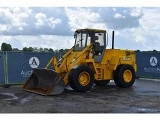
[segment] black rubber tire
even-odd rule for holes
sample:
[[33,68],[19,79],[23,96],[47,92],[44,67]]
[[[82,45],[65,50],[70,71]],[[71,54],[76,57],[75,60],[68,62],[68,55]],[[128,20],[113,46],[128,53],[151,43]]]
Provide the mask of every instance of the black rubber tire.
[[107,85],[110,81],[111,80],[95,80],[94,83],[98,86],[103,86]]
[[[76,67],[71,70],[68,77],[69,77],[69,83],[70,87],[76,91],[81,92],[85,92],[89,90],[90,90],[93,85],[94,81],[94,74],[92,70],[92,68],[91,70],[88,66],[80,65]],[[84,86],[80,84],[79,80],[79,76],[82,72],[86,72],[89,76],[90,79],[89,80],[88,84]]]
[[119,67],[118,65],[116,69],[113,73],[114,81],[117,86],[121,88],[123,88],[123,87],[120,82],[119,79],[119,74],[118,76],[119,71],[122,66],[123,65],[119,65]]
[[[134,68],[130,65],[126,64],[122,65],[119,65],[116,70],[114,74],[114,81],[117,86],[121,88],[127,88],[131,87],[134,83],[135,81],[135,77],[136,77]],[[123,75],[126,70],[129,70],[131,72],[132,76],[132,78],[131,78],[130,82],[126,82],[123,77]]]
[[71,81],[72,78],[73,80],[74,72],[75,69],[71,69],[69,75],[68,74],[69,83],[70,87],[74,90],[76,89],[72,81],[74,80]]

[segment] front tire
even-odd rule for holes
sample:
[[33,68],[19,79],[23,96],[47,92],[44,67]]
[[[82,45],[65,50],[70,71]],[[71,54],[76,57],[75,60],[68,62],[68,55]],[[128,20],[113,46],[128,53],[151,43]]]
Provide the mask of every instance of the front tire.
[[135,76],[136,78],[135,73],[135,72],[134,68],[130,65],[126,64],[122,65],[119,65],[116,70],[114,76],[114,80],[116,85],[121,88],[128,88],[130,87],[134,84],[135,80]]
[[70,87],[76,91],[80,92],[84,92],[90,90],[93,85],[94,81],[94,74],[92,70],[92,68],[91,70],[88,66],[80,65],[76,67],[71,70],[69,76],[69,83]]

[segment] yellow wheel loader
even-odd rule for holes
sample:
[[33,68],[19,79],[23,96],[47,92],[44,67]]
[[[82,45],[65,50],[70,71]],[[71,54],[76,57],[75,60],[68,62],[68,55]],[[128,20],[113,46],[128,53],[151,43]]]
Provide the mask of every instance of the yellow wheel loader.
[[[89,91],[92,87],[94,83],[98,85],[106,85],[111,81],[109,80],[114,80],[116,85],[121,88],[126,88],[130,87],[134,84],[135,80],[135,73],[137,69],[136,65],[135,54],[133,50],[126,50],[114,49],[114,30],[112,36],[112,49],[106,49],[108,38],[108,34],[106,30],[94,29],[86,28],[88,29],[80,29],[76,30],[74,35],[75,41],[74,45],[68,52],[63,55],[59,61],[56,60],[56,57],[52,57],[44,69],[34,69],[32,74],[23,86],[23,90],[39,94],[46,95],[52,95],[61,94],[64,90],[65,86],[70,85],[75,91],[82,92]],[[51,65],[53,69],[47,69]]]

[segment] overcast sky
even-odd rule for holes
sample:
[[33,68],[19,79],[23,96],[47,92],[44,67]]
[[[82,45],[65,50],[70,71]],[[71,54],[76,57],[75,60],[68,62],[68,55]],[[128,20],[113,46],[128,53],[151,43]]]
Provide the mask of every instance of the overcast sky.
[[4,42],[10,44],[14,48],[23,49],[23,47],[35,47],[42,48],[63,49],[67,49],[72,47],[74,43],[73,35],[75,30],[81,28],[88,28],[107,29],[109,36],[108,40],[109,44],[106,48],[111,48],[111,38],[112,30],[116,31],[115,32],[115,48],[125,49],[142,50],[153,50],[155,49],[160,51],[160,7],[0,7],[0,46]]

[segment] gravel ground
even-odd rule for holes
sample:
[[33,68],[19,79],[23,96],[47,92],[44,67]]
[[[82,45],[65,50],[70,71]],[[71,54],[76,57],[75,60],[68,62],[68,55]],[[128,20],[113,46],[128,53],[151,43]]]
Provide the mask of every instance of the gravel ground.
[[0,113],[160,113],[160,81],[153,80],[137,79],[134,85],[130,88],[118,88],[115,84],[114,82],[110,82],[108,85],[104,86],[98,86],[94,85],[92,89],[90,91],[81,93],[82,92],[76,92],[68,87],[65,90],[61,95],[51,96],[44,96],[32,93],[27,92],[22,90],[22,86],[11,86],[10,88],[6,88],[0,87]]

